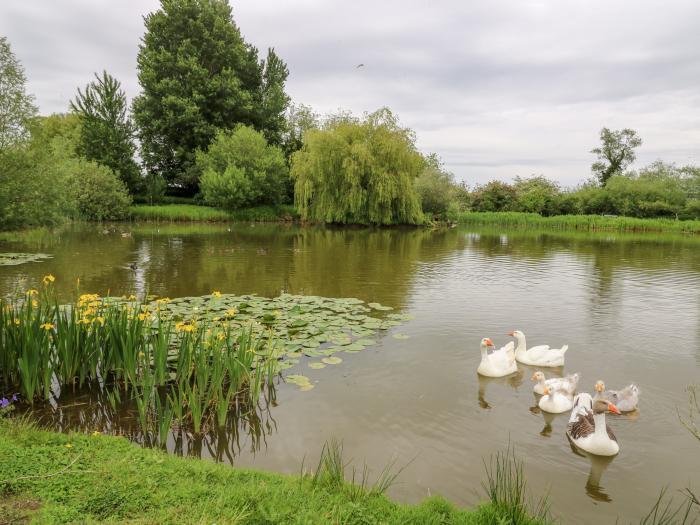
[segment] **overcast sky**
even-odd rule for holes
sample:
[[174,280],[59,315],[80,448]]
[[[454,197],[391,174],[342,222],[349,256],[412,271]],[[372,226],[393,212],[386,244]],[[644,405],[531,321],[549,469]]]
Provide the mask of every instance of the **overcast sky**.
[[[589,152],[596,144],[601,126],[635,128],[645,141],[638,154],[638,166],[659,158],[683,164],[700,162],[700,0],[425,0],[233,0],[234,16],[246,39],[263,51],[271,45],[289,65],[288,91],[295,101],[305,103],[322,113],[342,108],[358,113],[388,106],[398,114],[403,124],[416,130],[420,150],[438,153],[457,178],[472,184],[496,178],[508,180],[517,175],[543,174],[571,186],[589,177],[592,158]],[[8,37],[14,51],[25,66],[31,92],[35,94],[42,113],[64,111],[76,88],[89,81],[93,72],[106,69],[121,80],[130,98],[137,94],[136,57],[143,26],[142,16],[158,7],[158,0],[0,0],[0,34]]]

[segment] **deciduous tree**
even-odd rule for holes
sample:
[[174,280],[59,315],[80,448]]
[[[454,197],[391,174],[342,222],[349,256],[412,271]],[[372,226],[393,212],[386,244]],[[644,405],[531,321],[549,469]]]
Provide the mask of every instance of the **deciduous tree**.
[[597,156],[598,160],[590,166],[602,186],[606,185],[611,176],[622,174],[627,167],[635,161],[636,155],[634,149],[642,145],[642,140],[634,130],[627,128],[620,130],[611,130],[604,127],[600,133],[601,145],[590,151]]
[[6,37],[0,37],[0,149],[3,149],[27,138],[28,134],[27,125],[30,119],[36,115],[37,109],[34,104],[34,97],[26,92],[26,79],[23,67],[12,52],[10,45]]

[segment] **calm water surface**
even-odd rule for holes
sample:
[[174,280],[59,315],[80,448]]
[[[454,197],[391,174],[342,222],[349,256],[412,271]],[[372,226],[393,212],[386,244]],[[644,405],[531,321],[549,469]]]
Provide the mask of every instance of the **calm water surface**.
[[[49,272],[57,276],[60,294],[69,297],[79,277],[81,290],[115,294],[150,293],[172,297],[207,294],[213,290],[274,296],[283,292],[357,298],[386,304],[416,317],[396,330],[412,336],[402,341],[384,333],[378,345],[358,354],[345,354],[341,365],[313,371],[301,363],[289,371],[310,376],[317,388],[304,393],[282,383],[258,414],[221,434],[199,440],[171,439],[168,450],[281,472],[298,473],[304,456],[307,465],[316,460],[324,442],[333,437],[343,439],[346,456],[377,471],[395,457],[399,466],[410,462],[389,494],[398,500],[414,502],[436,492],[466,506],[482,499],[483,459],[511,443],[526,463],[527,480],[534,496],[549,491],[554,513],[573,523],[632,521],[649,508],[663,486],[700,488],[700,446],[679,423],[676,409],[686,409],[686,385],[700,381],[700,238],[544,233],[456,228],[438,231],[321,229],[274,225],[197,226],[120,224],[113,228],[76,228],[19,242],[0,241],[0,251],[43,251],[54,255],[50,261],[0,268],[0,294],[35,285]],[[613,459],[595,459],[575,454],[564,435],[568,415],[546,416],[538,411],[529,379],[534,369],[521,365],[519,376],[492,380],[478,379],[479,340],[486,335],[503,345],[514,328],[526,332],[529,344],[569,344],[566,367],[557,373],[581,372],[580,390],[590,390],[598,378],[614,389],[633,381],[641,385],[642,395],[639,413],[611,419],[621,446],[621,453]],[[61,402],[72,410],[52,412],[59,428],[92,428],[102,424],[94,397],[79,395]]]

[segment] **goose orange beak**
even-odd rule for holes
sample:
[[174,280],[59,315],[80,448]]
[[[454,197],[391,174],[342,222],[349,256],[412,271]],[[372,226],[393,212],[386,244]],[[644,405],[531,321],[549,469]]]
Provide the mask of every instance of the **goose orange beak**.
[[622,414],[621,413],[617,407],[613,404],[612,403],[608,403],[608,410],[613,413],[618,415]]
[[543,395],[550,395],[551,393],[551,392],[550,388],[545,386],[543,390]]
[[531,376],[531,381],[535,381],[536,379],[536,373]]
[[488,346],[495,346],[493,342],[490,338],[486,338],[486,340],[485,341]]
[[514,337],[514,331],[511,331],[506,334],[509,336]]

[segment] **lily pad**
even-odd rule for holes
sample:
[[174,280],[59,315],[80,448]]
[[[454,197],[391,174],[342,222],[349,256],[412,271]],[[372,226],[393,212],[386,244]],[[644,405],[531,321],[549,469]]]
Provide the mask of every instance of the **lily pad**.
[[0,253],[0,266],[18,265],[32,262],[36,262],[51,258],[51,255],[40,253]]
[[308,367],[312,369],[321,369],[326,367],[326,364],[325,364],[321,362],[310,362],[309,364],[308,362]]
[[321,360],[322,362],[326,364],[333,365],[342,363],[342,359],[338,357],[326,357]]
[[294,384],[298,386],[302,387],[306,385],[310,385],[309,378],[305,376],[296,374],[290,374],[285,377],[285,381],[288,383]]
[[400,333],[395,333],[391,336],[395,339],[400,340],[405,340],[410,338],[410,336],[406,334]]
[[368,303],[369,307],[376,310],[383,311],[393,310],[393,308],[388,306],[384,306],[379,303],[374,302],[372,303]]

